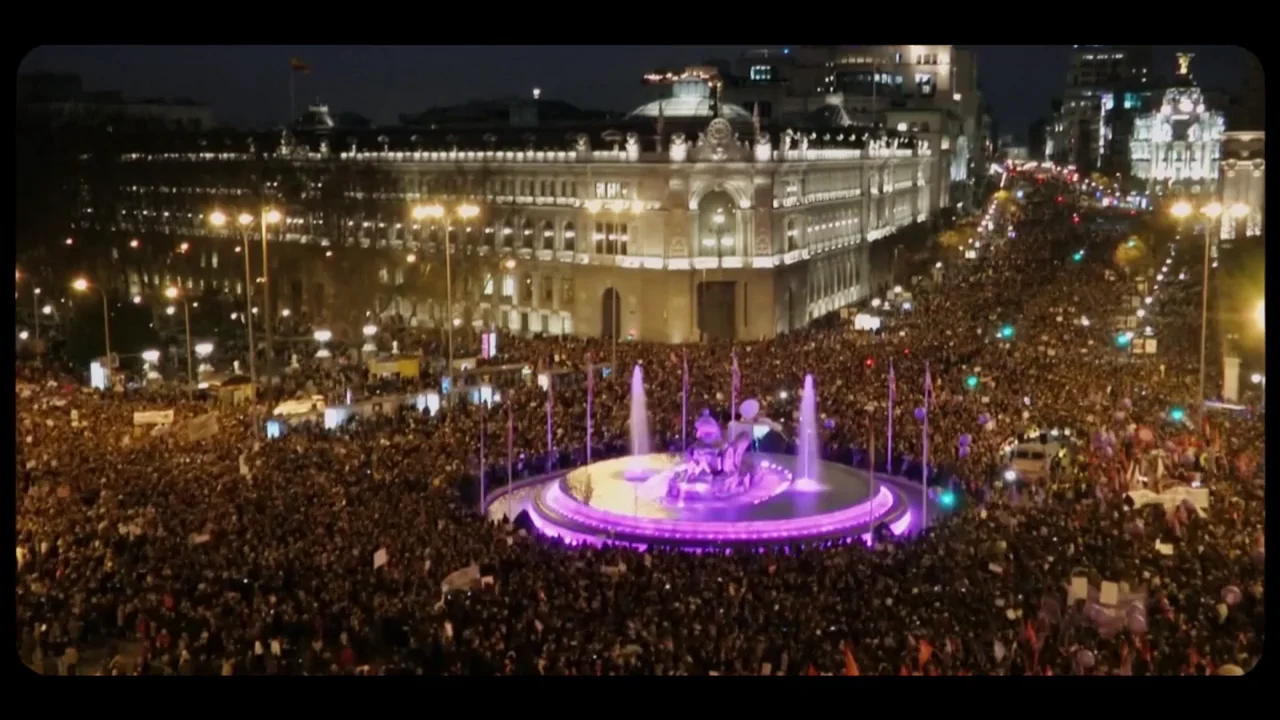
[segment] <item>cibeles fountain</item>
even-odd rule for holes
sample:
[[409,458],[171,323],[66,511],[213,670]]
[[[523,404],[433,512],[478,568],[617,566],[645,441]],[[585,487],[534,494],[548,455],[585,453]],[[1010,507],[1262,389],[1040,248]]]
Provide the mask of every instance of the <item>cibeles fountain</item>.
[[526,509],[539,532],[577,542],[611,542],[642,546],[653,544],[686,547],[757,545],[849,537],[869,538],[871,529],[882,524],[901,534],[911,523],[910,506],[893,483],[875,483],[862,471],[820,460],[813,377],[806,377],[794,439],[797,455],[759,452],[756,448],[764,433],[786,429],[760,414],[761,404],[752,398],[742,402],[725,428],[705,409],[693,424],[694,440],[682,453],[650,453],[642,374],[638,367],[632,378],[631,437],[632,455],[597,462],[497,496],[488,505],[491,517],[513,516]]

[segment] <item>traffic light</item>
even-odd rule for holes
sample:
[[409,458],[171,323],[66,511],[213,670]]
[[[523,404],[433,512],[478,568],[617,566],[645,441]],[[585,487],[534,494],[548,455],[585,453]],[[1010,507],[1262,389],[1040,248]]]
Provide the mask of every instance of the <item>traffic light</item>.
[[864,360],[864,364],[866,368],[873,368],[875,364],[874,358],[868,357]]
[[952,490],[948,489],[941,492],[938,497],[938,502],[940,507],[949,509],[954,507],[956,503],[956,495]]
[[1170,419],[1176,422],[1181,422],[1185,416],[1185,411],[1179,407],[1175,407],[1170,410],[1169,415]]
[[1118,347],[1127,347],[1129,344],[1133,336],[1132,332],[1127,331],[1117,334],[1116,341]]
[[976,389],[979,383],[979,378],[975,375],[969,375],[965,381],[967,388],[971,390]]
[[1079,250],[1073,254],[1072,259],[1075,262],[1081,262],[1084,256],[1084,250]]
[[1014,335],[1014,329],[1012,325],[1005,325],[1000,329],[999,334],[1000,338],[1007,340],[1012,339]]

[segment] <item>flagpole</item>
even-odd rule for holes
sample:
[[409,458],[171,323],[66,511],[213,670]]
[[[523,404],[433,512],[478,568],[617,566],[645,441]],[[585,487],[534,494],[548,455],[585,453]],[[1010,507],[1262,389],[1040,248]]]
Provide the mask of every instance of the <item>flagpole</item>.
[[924,417],[922,427],[922,447],[923,451],[921,488],[922,492],[921,530],[927,528],[928,522],[928,490],[927,481],[929,469],[928,422],[929,406],[932,400],[932,384],[930,374],[929,364],[926,360],[925,370]]
[[554,455],[553,442],[553,420],[554,398],[553,389],[554,389],[552,373],[548,369],[547,378],[546,424],[547,440],[547,449],[546,470],[548,473],[552,471],[552,459]]
[[868,414],[868,424],[870,439],[869,445],[870,459],[869,465],[870,501],[869,506],[870,547],[874,548],[876,540],[874,504],[877,494],[877,490],[875,472],[875,447],[873,415]]
[[480,433],[480,506],[482,518],[485,513],[486,475],[486,459],[485,455],[486,437],[486,423],[487,407],[483,402],[478,405],[481,414]]
[[592,441],[592,417],[594,386],[594,366],[592,353],[589,350],[587,358],[587,394],[586,417],[586,463],[591,465]]
[[740,378],[736,356],[736,348],[731,348],[732,363],[731,370],[732,375],[731,380],[731,395],[730,418],[730,423],[736,421],[737,395]]
[[682,426],[681,431],[682,447],[682,451],[687,449],[687,428],[689,379],[688,364],[688,353],[687,347],[682,349]]
[[892,475],[893,442],[894,410],[896,387],[893,359],[890,360],[889,383],[888,406],[887,435],[886,472]]

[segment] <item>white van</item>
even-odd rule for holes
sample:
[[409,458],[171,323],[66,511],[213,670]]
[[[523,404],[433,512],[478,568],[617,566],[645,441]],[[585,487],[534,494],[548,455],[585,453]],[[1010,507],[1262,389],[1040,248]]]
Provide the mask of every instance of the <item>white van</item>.
[[1054,459],[1064,454],[1064,448],[1058,443],[1025,442],[1015,445],[1011,454],[1011,467],[1019,479],[1040,479],[1049,477],[1052,464]]

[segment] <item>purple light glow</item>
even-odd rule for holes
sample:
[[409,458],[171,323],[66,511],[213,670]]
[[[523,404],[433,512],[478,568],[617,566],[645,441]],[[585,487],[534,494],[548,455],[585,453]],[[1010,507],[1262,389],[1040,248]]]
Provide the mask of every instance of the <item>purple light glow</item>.
[[[604,511],[580,503],[565,494],[558,483],[551,483],[534,503],[535,516],[547,511],[572,523],[606,533],[620,533],[657,540],[718,542],[750,540],[778,540],[832,534],[872,523],[890,512],[895,507],[896,495],[882,485],[873,501],[866,501],[846,509],[821,515],[777,520],[715,522],[709,521],[639,518]],[[555,522],[558,529],[568,529]],[[553,523],[554,518],[543,518]]]

